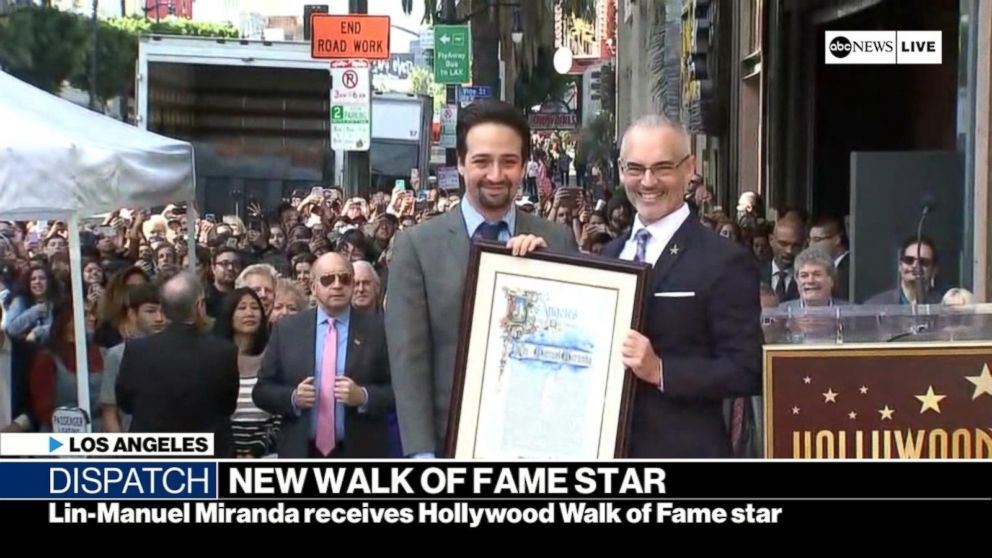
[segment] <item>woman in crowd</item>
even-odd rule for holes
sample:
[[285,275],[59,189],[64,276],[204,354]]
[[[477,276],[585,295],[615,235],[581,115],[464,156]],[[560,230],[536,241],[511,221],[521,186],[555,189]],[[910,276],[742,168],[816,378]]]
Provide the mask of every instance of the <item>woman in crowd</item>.
[[[31,367],[29,377],[29,402],[33,416],[42,432],[52,431],[51,419],[54,409],[64,406],[78,407],[75,347],[74,315],[70,299],[58,306],[46,349],[38,353]],[[99,346],[87,340],[86,344],[89,379],[90,407],[93,433],[102,431],[101,414],[93,411],[100,409],[98,401],[101,385],[103,364]],[[87,304],[86,324],[88,337],[95,325],[94,304]]]
[[741,229],[738,224],[728,218],[724,218],[717,221],[716,229],[719,235],[725,238],[728,238],[738,244],[741,240]]
[[121,323],[126,313],[125,299],[128,289],[132,286],[150,283],[150,278],[143,270],[137,267],[130,267],[116,273],[110,280],[98,306],[97,313],[97,325],[94,339],[99,346],[109,348],[119,344],[124,341],[124,335],[121,329]]
[[275,453],[275,442],[280,418],[269,414],[256,407],[252,399],[252,391],[257,381],[265,348],[268,341],[269,328],[262,301],[251,288],[243,287],[234,290],[225,298],[213,329],[218,336],[233,341],[238,348],[238,366],[240,374],[240,386],[237,409],[232,416],[232,430],[234,435],[236,456],[240,458],[257,458]]
[[278,279],[278,273],[273,266],[266,264],[255,264],[249,266],[242,271],[235,283],[235,289],[246,287],[252,289],[258,296],[262,304],[266,318],[270,316],[274,306],[276,286]]
[[309,307],[307,296],[304,292],[302,287],[294,281],[284,278],[280,278],[277,283],[274,306],[268,322],[273,325],[283,318],[287,316],[295,314]]
[[50,270],[46,266],[33,264],[27,273],[22,274],[11,291],[6,331],[12,338],[42,344],[47,343],[54,316],[54,310],[59,298],[59,289],[58,284]]

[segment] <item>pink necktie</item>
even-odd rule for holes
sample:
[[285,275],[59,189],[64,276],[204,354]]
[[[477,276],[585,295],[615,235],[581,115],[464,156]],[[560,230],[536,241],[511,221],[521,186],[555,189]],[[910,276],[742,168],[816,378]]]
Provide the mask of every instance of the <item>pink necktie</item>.
[[334,387],[336,376],[337,339],[334,319],[330,319],[324,345],[320,383],[317,405],[318,406],[315,442],[317,449],[325,456],[329,455],[335,447],[335,408]]

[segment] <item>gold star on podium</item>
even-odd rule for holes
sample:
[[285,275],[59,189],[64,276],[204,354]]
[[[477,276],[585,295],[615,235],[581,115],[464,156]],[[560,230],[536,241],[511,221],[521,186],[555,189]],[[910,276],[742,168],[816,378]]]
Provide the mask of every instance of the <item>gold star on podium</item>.
[[792,414],[794,415],[798,415],[800,411],[800,408],[796,406],[795,405],[792,409]]
[[807,376],[803,378],[804,384],[810,384],[811,382],[811,377]]
[[943,395],[936,395],[931,384],[926,394],[922,395],[916,395],[915,397],[922,402],[920,414],[924,413],[928,410],[932,410],[940,414],[939,402],[947,396]]
[[878,411],[881,415],[881,420],[892,420],[892,414],[894,413],[894,409],[890,409],[887,404],[883,409]]
[[859,390],[862,395],[863,395],[867,394],[869,390],[868,389],[866,386],[861,386]]
[[984,366],[981,374],[977,376],[969,376],[965,378],[976,386],[975,391],[973,396],[973,400],[984,394],[992,395],[992,373],[990,373],[989,367],[986,363]]
[[848,414],[848,415],[851,420],[855,420],[857,417],[857,413],[853,411]]
[[822,394],[825,399],[825,403],[832,402],[836,403],[836,398],[839,394],[832,391],[832,388],[828,388],[828,392]]

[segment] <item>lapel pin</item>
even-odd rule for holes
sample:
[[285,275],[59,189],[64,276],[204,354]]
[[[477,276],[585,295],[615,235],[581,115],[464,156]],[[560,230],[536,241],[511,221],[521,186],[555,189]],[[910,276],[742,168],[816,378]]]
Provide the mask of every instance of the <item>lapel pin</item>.
[[680,248],[677,244],[673,244],[669,251],[671,255],[676,255],[680,252]]
[[354,339],[353,344],[356,346],[360,346],[361,344],[361,340],[359,339]]

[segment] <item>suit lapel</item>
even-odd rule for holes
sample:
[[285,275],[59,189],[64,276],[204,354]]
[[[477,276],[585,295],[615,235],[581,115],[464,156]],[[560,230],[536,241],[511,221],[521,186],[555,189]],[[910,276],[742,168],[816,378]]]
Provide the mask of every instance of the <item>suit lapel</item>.
[[[304,330],[307,336],[305,345],[307,348],[303,356],[305,367],[300,375],[301,379],[315,374],[316,361],[315,357],[316,345],[317,311],[315,308],[308,311]],[[295,340],[291,340],[290,343],[295,343]]]
[[614,239],[603,248],[602,256],[610,258],[619,259],[624,247],[630,236],[629,233]]
[[678,229],[655,263],[653,274],[655,287],[659,288],[674,266],[684,254],[692,249],[692,241],[697,233],[696,228],[703,226],[690,215]]
[[353,379],[360,379],[363,367],[357,366],[357,363],[361,362],[360,356],[365,347],[365,340],[363,324],[364,315],[359,311],[352,308],[348,329],[349,329],[347,347],[345,361],[345,374]]
[[537,232],[534,226],[534,219],[532,215],[522,212],[515,208],[515,231],[511,231],[511,237],[527,234],[536,234],[540,236]]
[[458,279],[457,284],[461,285],[464,283],[466,272],[466,267],[469,257],[470,243],[467,232],[464,219],[460,207],[457,207],[447,214],[448,240],[447,238],[448,250],[452,257],[450,261],[455,262],[454,268],[452,271]]

